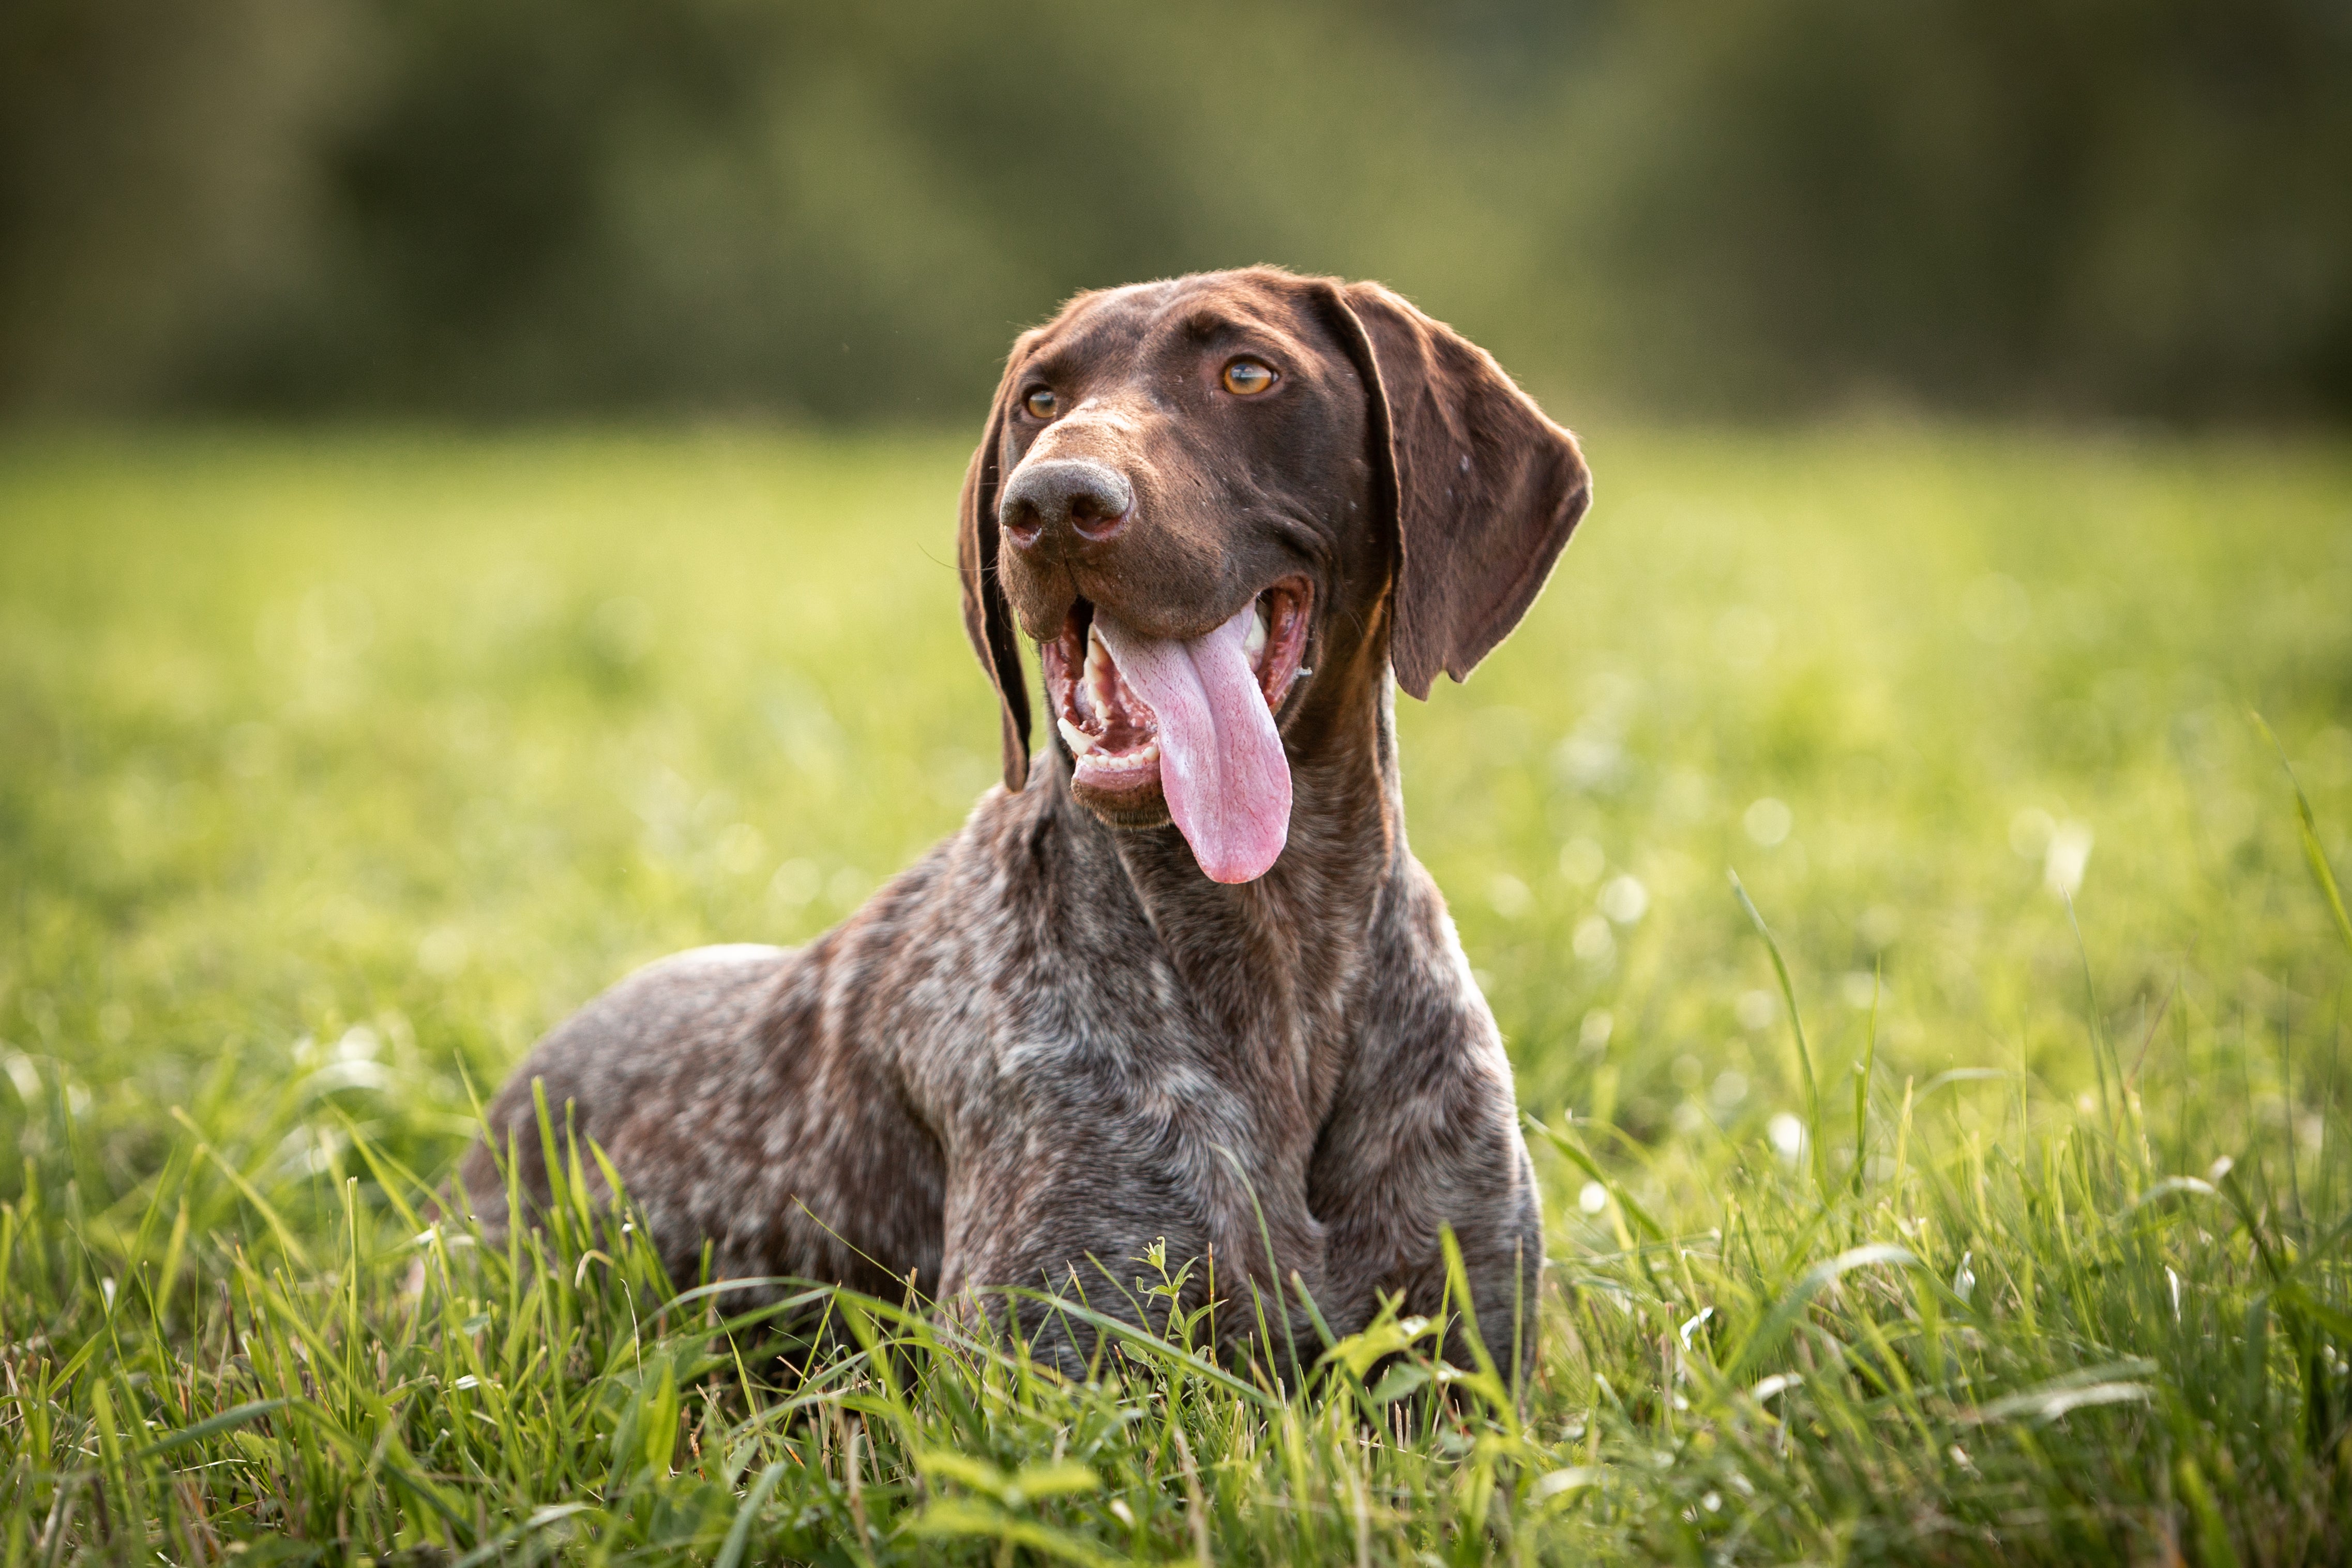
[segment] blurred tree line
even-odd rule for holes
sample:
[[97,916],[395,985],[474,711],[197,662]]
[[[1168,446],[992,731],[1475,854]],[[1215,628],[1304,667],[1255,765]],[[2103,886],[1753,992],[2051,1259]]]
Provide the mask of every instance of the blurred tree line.
[[1961,409],[2198,419],[2352,416],[2352,7],[2338,0],[1304,0],[1292,4],[903,0],[882,7],[751,0],[9,0],[0,6],[0,409],[34,416],[207,412],[528,416],[653,409],[761,410],[804,419],[971,420],[1012,334],[1076,289],[1257,260],[1386,279],[1478,338],[1556,404],[1735,417],[1889,401]]

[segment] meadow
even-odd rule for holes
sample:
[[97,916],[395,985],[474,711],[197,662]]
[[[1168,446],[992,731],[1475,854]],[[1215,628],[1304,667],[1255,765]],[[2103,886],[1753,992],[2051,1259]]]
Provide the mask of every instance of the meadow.
[[[1393,1321],[1333,1348],[1305,1389],[1198,1353],[1198,1324],[1121,1346],[1081,1385],[899,1301],[813,1297],[828,1331],[797,1363],[583,1202],[503,1247],[428,1207],[488,1093],[541,1030],[638,963],[702,942],[805,940],[959,821],[992,779],[995,718],[956,617],[952,510],[965,441],[727,429],[454,436],[415,430],[19,437],[0,447],[0,1561],[18,1563],[2335,1563],[2352,1555],[2352,1125],[2342,1061],[2352,942],[2336,879],[2352,876],[2352,450],[2333,443],[1883,426],[1786,433],[1601,431],[1588,439],[1601,498],[1530,620],[1467,683],[1398,707],[1412,843],[1440,882],[1511,1047],[1550,1229],[1535,1377],[1433,1362],[1437,1326]],[[1184,1259],[1132,1259],[1142,1289]]]

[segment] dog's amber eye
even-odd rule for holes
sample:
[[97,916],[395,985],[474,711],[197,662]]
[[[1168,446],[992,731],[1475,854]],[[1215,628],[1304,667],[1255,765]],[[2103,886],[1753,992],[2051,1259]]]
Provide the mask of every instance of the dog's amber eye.
[[1041,420],[1050,420],[1057,415],[1059,407],[1057,395],[1049,389],[1041,387],[1030,391],[1024,397],[1024,405],[1029,414]]
[[1237,395],[1249,396],[1263,393],[1274,384],[1276,376],[1272,369],[1255,359],[1240,358],[1228,364],[1223,374],[1223,384],[1226,390]]

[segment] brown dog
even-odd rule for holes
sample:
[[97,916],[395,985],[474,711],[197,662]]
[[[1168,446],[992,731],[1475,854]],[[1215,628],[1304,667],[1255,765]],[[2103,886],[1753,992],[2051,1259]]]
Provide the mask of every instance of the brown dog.
[[[1297,1305],[1301,1283],[1333,1332],[1353,1332],[1392,1294],[1408,1312],[1434,1312],[1445,1287],[1440,1228],[1458,1237],[1482,1330],[1500,1357],[1519,1330],[1541,1259],[1539,1213],[1502,1046],[1435,886],[1406,847],[1392,723],[1392,683],[1423,698],[1439,670],[1462,679],[1529,607],[1590,499],[1589,476],[1572,437],[1548,420],[1485,353],[1385,289],[1256,268],[1087,294],[1015,343],[961,499],[965,623],[1000,697],[1004,777],[956,834],[807,948],[721,947],[683,953],[629,977],[547,1037],[499,1096],[490,1120],[533,1192],[547,1191],[530,1083],[608,1153],[676,1277],[691,1278],[708,1243],[715,1277],[795,1276],[896,1295],[908,1276],[939,1300],[997,1285],[1083,1290],[1091,1306],[1135,1321],[1133,1259],[1162,1237],[1171,1258],[1213,1258],[1218,1294]],[[1018,1313],[1043,1354],[1080,1366],[1087,1338],[1034,1302]],[[1023,637],[1040,644],[1050,744],[1033,764]],[[492,1152],[478,1145],[462,1173],[478,1205],[503,1213]],[[1223,1332],[1253,1331],[1255,1311],[1225,1310]],[[1303,1313],[1276,1337],[1316,1343]]]

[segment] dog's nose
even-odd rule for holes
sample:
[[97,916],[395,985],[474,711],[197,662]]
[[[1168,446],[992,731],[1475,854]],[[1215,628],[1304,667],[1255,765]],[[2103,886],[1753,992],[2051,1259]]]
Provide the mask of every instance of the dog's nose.
[[1133,488],[1123,475],[1102,464],[1086,459],[1065,458],[1027,461],[1015,471],[1000,501],[1000,527],[1017,547],[1028,550],[1045,538],[1066,529],[1089,541],[1105,540],[1120,529],[1133,507]]

